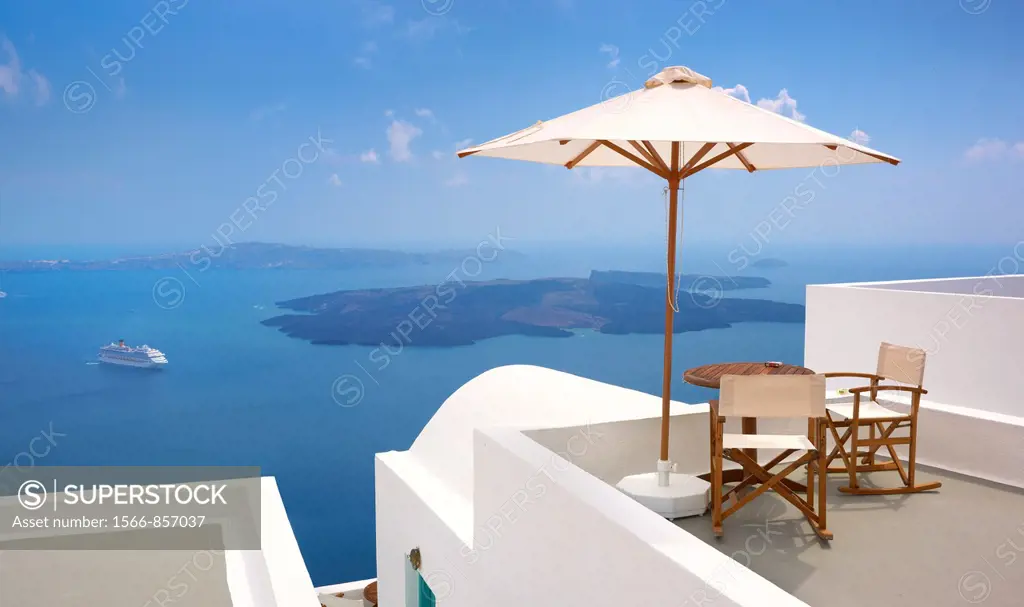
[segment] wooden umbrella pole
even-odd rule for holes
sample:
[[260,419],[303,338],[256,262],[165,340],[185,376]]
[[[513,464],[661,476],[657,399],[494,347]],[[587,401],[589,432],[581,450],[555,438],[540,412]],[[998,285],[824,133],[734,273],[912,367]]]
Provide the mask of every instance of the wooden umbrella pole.
[[674,176],[669,179],[668,185],[670,197],[669,204],[669,216],[667,258],[667,298],[666,296],[663,375],[662,414],[660,456],[660,461],[667,461],[669,453],[669,432],[672,371],[672,354],[674,313],[673,300],[675,292],[675,267],[676,253],[679,179]]

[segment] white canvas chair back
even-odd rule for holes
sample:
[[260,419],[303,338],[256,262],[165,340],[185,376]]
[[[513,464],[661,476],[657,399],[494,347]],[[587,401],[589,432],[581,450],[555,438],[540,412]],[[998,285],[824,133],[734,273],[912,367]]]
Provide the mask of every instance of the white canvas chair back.
[[893,381],[918,387],[922,387],[926,354],[924,350],[906,347],[883,342],[880,347],[876,374]]
[[720,416],[794,418],[798,417],[819,418],[825,416],[825,377],[820,375],[739,376],[734,374],[721,377],[719,407]]

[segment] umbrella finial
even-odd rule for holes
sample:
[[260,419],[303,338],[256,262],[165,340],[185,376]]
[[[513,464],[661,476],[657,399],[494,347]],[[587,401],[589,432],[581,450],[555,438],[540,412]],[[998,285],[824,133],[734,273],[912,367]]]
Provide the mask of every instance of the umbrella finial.
[[665,84],[680,83],[696,84],[709,88],[713,87],[711,79],[685,66],[672,66],[664,69],[657,74],[653,76],[645,82],[645,88],[651,89]]

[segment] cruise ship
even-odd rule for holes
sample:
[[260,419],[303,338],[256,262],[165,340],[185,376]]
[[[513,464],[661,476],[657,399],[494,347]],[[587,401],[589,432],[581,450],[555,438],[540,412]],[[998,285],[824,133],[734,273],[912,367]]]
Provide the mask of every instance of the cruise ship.
[[168,362],[163,352],[145,345],[134,347],[125,345],[124,340],[120,340],[117,344],[112,343],[100,348],[98,357],[100,362],[128,366],[147,368],[160,368]]

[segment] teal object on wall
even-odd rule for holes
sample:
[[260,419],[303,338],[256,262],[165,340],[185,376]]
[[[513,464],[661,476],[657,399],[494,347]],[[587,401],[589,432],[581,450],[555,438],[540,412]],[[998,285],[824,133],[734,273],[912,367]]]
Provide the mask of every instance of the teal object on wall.
[[433,592],[429,587],[425,580],[419,575],[419,587],[420,591],[419,596],[419,607],[435,607],[436,603],[436,598]]
[[418,571],[413,568],[408,556],[405,560],[405,603],[406,607],[436,607],[436,599],[435,595]]

